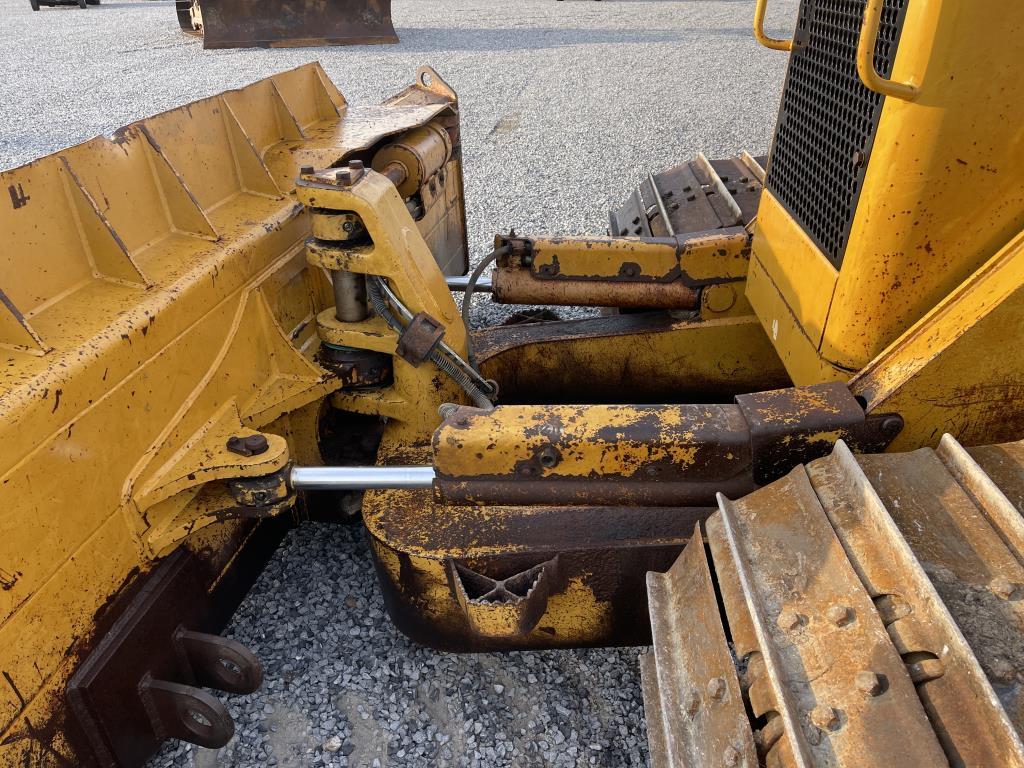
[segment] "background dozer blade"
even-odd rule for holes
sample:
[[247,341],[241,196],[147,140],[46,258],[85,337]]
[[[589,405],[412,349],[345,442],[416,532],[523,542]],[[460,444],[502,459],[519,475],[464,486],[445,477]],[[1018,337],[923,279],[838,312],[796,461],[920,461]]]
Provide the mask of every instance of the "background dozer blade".
[[330,45],[398,43],[391,17],[391,0],[203,0],[200,4],[204,34],[204,48],[269,47],[292,47]]

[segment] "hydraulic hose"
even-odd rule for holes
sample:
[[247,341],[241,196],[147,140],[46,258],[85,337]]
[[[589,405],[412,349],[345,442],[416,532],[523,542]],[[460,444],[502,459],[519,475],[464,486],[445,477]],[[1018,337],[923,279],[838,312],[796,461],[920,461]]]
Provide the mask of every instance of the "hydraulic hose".
[[477,283],[485,269],[489,266],[500,256],[507,254],[510,250],[507,245],[495,249],[481,260],[471,275],[465,289],[461,310],[462,319],[467,331],[467,355],[469,363],[473,368],[477,367],[470,335],[471,326],[470,318],[472,303],[472,297],[475,291]]

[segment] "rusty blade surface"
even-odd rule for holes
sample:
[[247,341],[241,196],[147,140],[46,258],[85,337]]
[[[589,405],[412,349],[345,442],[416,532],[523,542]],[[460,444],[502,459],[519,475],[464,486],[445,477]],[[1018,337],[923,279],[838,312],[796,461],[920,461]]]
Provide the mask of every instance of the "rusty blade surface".
[[951,764],[969,766],[1023,766],[1024,758],[1020,738],[1002,704],[1019,709],[1016,692],[991,685],[985,672],[1015,689],[1006,668],[1021,652],[1020,610],[1012,600],[1004,600],[993,592],[1003,581],[1020,584],[1020,566],[978,508],[929,448],[907,454],[856,457],[840,442],[831,456],[808,465],[808,473],[828,516],[917,685],[917,692]]
[[749,660],[750,696],[753,710],[767,711],[765,700],[771,697],[782,720],[777,740],[768,745],[767,764],[781,762],[799,766],[936,766],[946,762],[901,659],[829,523],[803,467],[734,503],[720,496],[721,525],[708,525],[709,536],[725,536],[731,562],[720,562],[721,545],[712,548],[717,573],[734,569],[743,592],[745,606],[729,605],[729,592],[722,590],[731,625],[734,613],[753,624],[759,649]]
[[294,47],[326,45],[397,43],[398,39],[392,23],[390,0],[201,0],[204,29],[204,48],[275,47]]
[[659,768],[697,768],[715,765],[757,767],[758,761],[737,675],[723,625],[700,530],[699,523],[688,545],[667,573],[647,573],[648,602],[651,615],[654,650],[643,661],[644,690],[652,763]]

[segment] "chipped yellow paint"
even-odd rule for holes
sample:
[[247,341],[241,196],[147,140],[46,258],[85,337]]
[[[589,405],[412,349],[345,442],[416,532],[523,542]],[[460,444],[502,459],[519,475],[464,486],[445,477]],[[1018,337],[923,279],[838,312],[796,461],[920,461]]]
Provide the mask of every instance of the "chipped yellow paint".
[[547,405],[543,406],[502,406],[490,412],[468,415],[442,426],[435,436],[434,464],[440,472],[452,477],[512,474],[519,463],[530,460],[541,447],[557,443],[560,456],[555,466],[542,467],[541,477],[612,475],[630,477],[652,462],[665,461],[678,466],[689,466],[704,441],[694,432],[718,416],[717,411],[705,410],[704,420],[691,414],[684,428],[680,408],[672,406],[640,407],[617,405],[568,406]]
[[533,634],[539,639],[543,639],[552,630],[555,637],[571,639],[574,644],[587,644],[606,634],[611,622],[611,608],[608,602],[598,600],[586,580],[594,574],[585,573],[570,578],[565,590],[551,596],[548,601],[547,611],[540,620]]
[[631,279],[658,279],[667,277],[678,271],[679,260],[675,243],[671,241],[656,242],[630,238],[569,237],[531,238],[533,260],[532,271],[543,274],[542,267],[557,267],[557,274],[568,276],[618,278],[623,264],[634,264],[638,269]]

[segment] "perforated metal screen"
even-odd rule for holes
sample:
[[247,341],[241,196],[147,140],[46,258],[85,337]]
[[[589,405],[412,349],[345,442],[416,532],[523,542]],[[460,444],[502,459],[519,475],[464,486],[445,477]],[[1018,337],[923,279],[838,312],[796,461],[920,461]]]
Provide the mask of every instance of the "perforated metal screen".
[[[802,0],[793,45],[765,184],[836,267],[841,265],[884,98],[866,88],[859,79],[855,64],[860,27],[867,0]],[[875,65],[881,76],[888,77],[894,60],[908,0],[886,0],[875,52]]]

